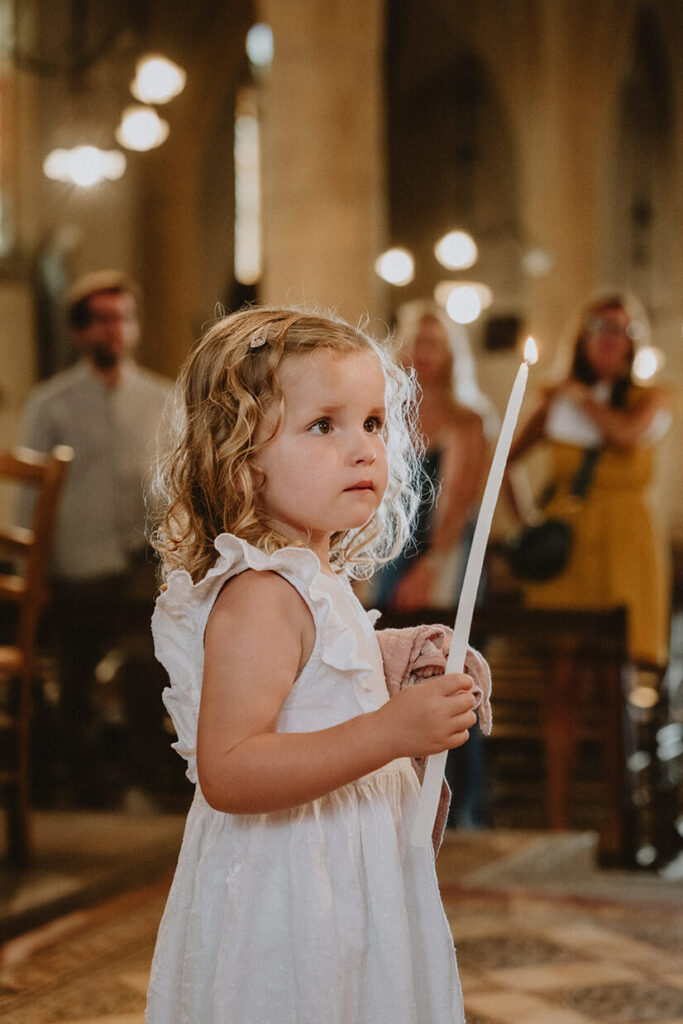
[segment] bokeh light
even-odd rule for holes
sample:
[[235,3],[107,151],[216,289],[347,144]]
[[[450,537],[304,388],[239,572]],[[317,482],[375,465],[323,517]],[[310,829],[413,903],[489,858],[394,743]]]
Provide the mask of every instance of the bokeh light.
[[48,178],[75,185],[82,188],[89,188],[105,180],[117,180],[124,174],[126,167],[126,157],[118,150],[107,151],[88,145],[82,145],[69,150],[57,149],[48,154],[43,163],[43,171]]
[[493,299],[493,294],[490,288],[486,285],[480,282],[460,281],[442,281],[437,284],[434,290],[434,297],[436,302],[446,309],[451,293],[457,288],[466,285],[474,289],[478,294],[481,304],[481,310],[487,309],[491,306]]
[[249,29],[246,39],[246,51],[251,64],[258,68],[265,68],[272,62],[274,51],[273,35],[270,26],[264,23],[257,23]]
[[414,260],[411,254],[407,249],[400,247],[394,247],[381,254],[375,262],[375,269],[379,277],[391,284],[398,286],[405,286],[414,279],[415,267]]
[[152,107],[132,105],[123,110],[121,122],[116,132],[116,137],[120,144],[129,149],[142,152],[150,150],[162,144],[168,136],[169,132],[168,122],[161,118]]
[[658,349],[650,346],[646,346],[638,350],[634,358],[633,367],[633,375],[637,380],[644,381],[650,380],[664,364],[665,360],[664,353]]
[[186,83],[186,73],[181,67],[162,55],[152,54],[141,59],[136,66],[136,76],[130,88],[133,95],[143,104],[155,103],[160,104],[166,103],[182,92]]
[[446,310],[451,319],[460,324],[468,324],[476,321],[482,310],[481,300],[476,288],[469,284],[462,284],[455,287],[451,292],[446,305]]
[[434,248],[434,252],[437,259],[443,266],[450,270],[467,269],[474,265],[478,258],[478,248],[473,238],[466,232],[458,230],[448,233],[439,240]]

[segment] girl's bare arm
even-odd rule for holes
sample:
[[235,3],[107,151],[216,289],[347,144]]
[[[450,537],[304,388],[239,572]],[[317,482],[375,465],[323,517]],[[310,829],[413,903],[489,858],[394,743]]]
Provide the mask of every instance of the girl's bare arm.
[[406,690],[375,712],[367,713],[330,728],[308,733],[276,733],[277,716],[312,648],[316,636],[310,611],[293,587],[276,574],[249,572],[230,580],[218,598],[210,616],[205,639],[205,663],[197,742],[198,775],[202,793],[213,808],[230,813],[259,813],[297,806],[337,789],[400,756],[419,756],[463,744],[475,719],[470,677],[458,674],[442,676]]

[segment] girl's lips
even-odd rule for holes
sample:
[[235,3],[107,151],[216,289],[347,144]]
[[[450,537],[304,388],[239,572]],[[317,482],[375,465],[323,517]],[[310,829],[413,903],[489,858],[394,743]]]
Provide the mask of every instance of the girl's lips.
[[353,486],[346,489],[347,490],[374,490],[374,484],[370,481],[361,481]]

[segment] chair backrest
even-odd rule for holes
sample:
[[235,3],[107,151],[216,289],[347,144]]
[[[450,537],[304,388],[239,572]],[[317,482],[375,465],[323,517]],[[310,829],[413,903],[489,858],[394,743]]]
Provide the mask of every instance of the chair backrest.
[[33,658],[36,628],[40,611],[46,597],[46,579],[49,556],[61,491],[69,464],[73,457],[73,450],[66,446],[57,446],[47,455],[21,447],[0,451],[0,480],[35,490],[31,528],[14,525],[0,525],[0,555],[11,567],[11,571],[0,573],[0,600],[10,600],[18,605],[19,613],[15,644],[23,650],[25,658]]

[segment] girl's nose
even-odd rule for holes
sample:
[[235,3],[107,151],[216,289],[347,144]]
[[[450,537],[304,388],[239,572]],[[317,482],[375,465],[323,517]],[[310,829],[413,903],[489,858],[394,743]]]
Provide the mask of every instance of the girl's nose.
[[353,460],[357,463],[365,463],[369,465],[375,461],[377,454],[375,446],[371,435],[364,434],[353,450]]

